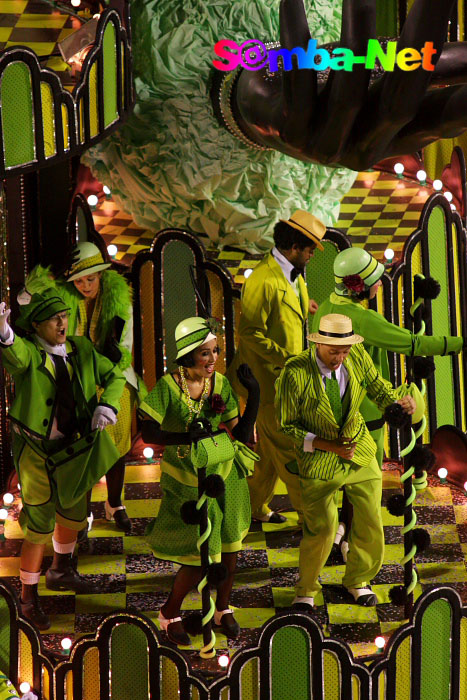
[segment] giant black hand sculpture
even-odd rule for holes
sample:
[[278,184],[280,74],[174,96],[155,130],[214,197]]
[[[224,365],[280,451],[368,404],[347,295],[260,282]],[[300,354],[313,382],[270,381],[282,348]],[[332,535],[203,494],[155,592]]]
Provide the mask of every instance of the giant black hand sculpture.
[[[397,51],[407,48],[422,49],[427,41],[432,42],[436,51],[432,57],[435,70],[418,69],[406,72],[398,67],[370,83],[371,73],[364,65],[354,65],[351,72],[332,70],[318,81],[317,70],[293,68],[289,71],[283,69],[271,74],[264,68],[256,71],[241,70],[230,95],[231,116],[243,136],[260,147],[278,150],[300,160],[361,170],[367,169],[382,159],[414,152],[440,138],[454,137],[467,128],[467,86],[457,84],[467,81],[467,42],[444,43],[454,0],[415,0],[397,44]],[[356,56],[366,55],[368,39],[376,38],[376,0],[343,0],[342,28],[339,46],[350,48]],[[302,0],[281,0],[280,15],[281,46],[289,51],[298,46],[307,49],[310,33]]]

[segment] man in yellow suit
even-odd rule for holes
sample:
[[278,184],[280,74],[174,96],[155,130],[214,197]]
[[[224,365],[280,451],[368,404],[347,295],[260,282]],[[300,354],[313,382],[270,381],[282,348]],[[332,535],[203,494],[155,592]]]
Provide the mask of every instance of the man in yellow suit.
[[256,465],[254,474],[249,480],[252,513],[252,517],[260,521],[278,524],[287,520],[281,514],[273,512],[269,506],[279,477],[285,482],[292,505],[300,514],[301,510],[299,486],[293,443],[290,438],[279,431],[274,408],[274,383],[285,363],[289,358],[302,352],[305,346],[305,328],[308,312],[313,313],[317,310],[317,302],[309,299],[305,282],[303,277],[306,265],[317,248],[324,250],[321,241],[326,231],[325,225],[311,213],[298,210],[287,220],[278,221],[274,229],[275,247],[260,262],[243,285],[241,313],[239,327],[239,344],[236,355],[228,370],[228,377],[238,394],[243,395],[245,391],[236,378],[236,367],[247,362],[260,385],[260,405],[256,423],[258,438],[256,450],[261,459]]

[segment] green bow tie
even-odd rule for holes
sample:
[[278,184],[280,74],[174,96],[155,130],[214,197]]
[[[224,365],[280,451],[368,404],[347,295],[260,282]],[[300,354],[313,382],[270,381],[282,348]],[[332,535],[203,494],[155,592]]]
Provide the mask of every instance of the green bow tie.
[[329,399],[330,405],[337,423],[341,426],[342,420],[342,404],[340,394],[340,390],[338,381],[336,377],[335,371],[332,371],[331,378],[326,378],[326,383],[325,390],[327,395]]

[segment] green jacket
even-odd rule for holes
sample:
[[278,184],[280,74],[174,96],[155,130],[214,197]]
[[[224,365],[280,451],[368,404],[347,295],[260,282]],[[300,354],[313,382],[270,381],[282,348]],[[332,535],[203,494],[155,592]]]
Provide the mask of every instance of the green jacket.
[[[124,276],[113,270],[105,270],[101,272],[100,292],[99,297],[102,305],[95,333],[95,345],[98,352],[102,352],[107,338],[112,334],[114,319],[120,319],[122,331],[118,341],[118,347],[122,355],[118,365],[124,374],[126,379],[137,391],[141,387],[138,378],[132,366],[133,326],[132,291]],[[49,267],[45,268],[38,264],[26,278],[26,289],[31,293],[40,292],[46,289],[54,288],[70,308],[69,321],[69,335],[84,335],[83,331],[87,326],[86,307],[84,298],[71,282],[68,282],[62,278],[54,279]]]
[[[461,352],[463,345],[463,338],[448,336],[418,336],[407,329],[401,328],[386,320],[382,314],[371,309],[364,308],[362,304],[345,297],[332,293],[329,298],[319,305],[318,310],[313,318],[313,331],[318,331],[321,317],[328,314],[335,313],[346,315],[352,319],[354,332],[364,337],[364,346],[370,355],[377,369],[386,380],[390,378],[389,366],[387,351],[410,356],[423,356],[442,355]],[[381,417],[381,412],[367,399],[362,404],[361,411],[366,421],[375,420]]]
[[368,465],[376,454],[376,445],[370,434],[360,411],[360,405],[367,394],[377,404],[381,411],[396,401],[396,395],[390,383],[383,379],[362,344],[355,344],[344,362],[349,375],[350,404],[342,426],[339,426],[334,417],[316,361],[316,346],[289,360],[285,365],[276,384],[276,411],[282,431],[294,440],[300,476],[307,478],[331,479],[341,460],[335,453],[316,449],[312,452],[305,452],[303,448],[306,435],[310,432],[324,439],[334,440],[341,436],[351,439],[357,443],[352,461],[360,466]]
[[287,359],[302,352],[304,345],[304,329],[308,314],[309,300],[306,285],[301,275],[298,279],[300,300],[272,254],[268,254],[260,262],[245,282],[242,289],[241,312],[239,327],[239,342],[237,352],[228,370],[227,375],[236,393],[245,396],[245,390],[237,380],[235,370],[242,363],[248,364],[259,383],[261,394],[261,403],[274,403],[274,382]]
[[[14,378],[16,395],[9,412],[9,418],[35,436],[45,439],[49,438],[55,413],[55,364],[39,343],[32,339],[23,339],[15,334],[13,344],[6,346],[0,344],[3,366]],[[72,370],[71,376],[78,420],[81,431],[90,430],[91,419],[95,408],[98,404],[110,406],[118,412],[120,399],[125,383],[125,379],[120,369],[104,356],[99,354],[88,339],[76,336],[67,338],[66,347]],[[96,393],[96,385],[103,387],[104,391],[98,402]]]

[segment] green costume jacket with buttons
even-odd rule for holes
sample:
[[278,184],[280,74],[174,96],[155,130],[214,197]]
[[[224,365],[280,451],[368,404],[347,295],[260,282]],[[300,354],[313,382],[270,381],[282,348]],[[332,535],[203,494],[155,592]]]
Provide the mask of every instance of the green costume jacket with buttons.
[[[1,346],[3,367],[14,377],[16,395],[9,412],[9,418],[29,433],[40,438],[49,439],[55,413],[56,401],[55,366],[51,358],[38,342],[20,337],[15,334],[13,345]],[[125,379],[120,369],[104,356],[99,354],[87,338],[71,336],[66,340],[68,359],[67,365],[72,381],[78,422],[80,430],[90,430],[91,419],[95,408],[98,404],[109,406],[118,411],[119,407],[119,400],[125,384]],[[96,384],[105,389],[98,403],[96,392]]]
[[228,370],[227,375],[236,393],[245,396],[245,390],[237,379],[235,371],[240,364],[247,363],[260,384],[261,404],[274,403],[274,383],[287,359],[303,351],[304,345],[304,328],[308,313],[309,299],[305,283],[301,275],[298,278],[300,299],[296,294],[272,254],[268,254],[260,262],[244,283],[242,291],[242,311],[239,324],[239,343],[236,355]]
[[[318,310],[313,318],[313,331],[319,331],[319,322],[322,316],[333,313],[342,314],[351,318],[354,332],[364,337],[364,346],[370,355],[377,369],[386,380],[390,377],[387,351],[410,356],[422,356],[445,355],[452,353],[459,353],[463,346],[463,337],[446,336],[418,336],[407,329],[399,327],[390,322],[379,312],[365,308],[360,302],[332,293],[329,298],[319,305]],[[381,413],[376,406],[367,399],[363,402],[361,410],[366,421],[372,421],[381,418]]]
[[349,378],[346,392],[350,391],[348,412],[344,417],[342,427],[336,422],[316,361],[316,346],[287,361],[276,383],[276,410],[281,429],[294,440],[300,476],[306,478],[331,479],[340,463],[340,457],[334,453],[316,449],[312,452],[305,452],[303,448],[306,435],[310,432],[323,439],[334,440],[342,436],[357,442],[352,462],[362,466],[368,465],[374,458],[376,451],[376,445],[370,434],[360,411],[360,405],[367,394],[378,406],[381,411],[396,401],[397,397],[390,383],[383,379],[362,344],[352,345],[349,355],[344,362]]

